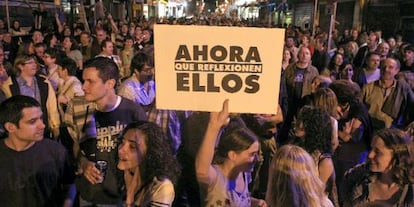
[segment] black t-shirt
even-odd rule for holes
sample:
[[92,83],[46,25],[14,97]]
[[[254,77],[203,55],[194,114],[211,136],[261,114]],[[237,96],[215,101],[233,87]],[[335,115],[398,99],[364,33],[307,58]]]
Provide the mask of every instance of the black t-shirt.
[[23,206],[27,207],[31,206],[35,207],[48,206],[62,206],[62,202],[66,197],[65,193],[62,189],[62,184],[72,184],[74,180],[73,170],[71,169],[65,148],[56,142],[48,139],[44,139],[41,141],[37,142],[31,147],[24,151],[18,152],[11,149],[6,146],[4,140],[0,140],[0,205],[10,207],[19,207]]
[[103,160],[107,162],[107,171],[103,183],[94,185],[91,185],[82,175],[80,183],[77,183],[80,194],[83,199],[97,204],[116,204],[121,197],[121,188],[123,185],[123,179],[122,172],[117,169],[117,154],[118,146],[120,143],[119,135],[126,126],[128,124],[135,121],[146,120],[146,115],[142,108],[133,102],[127,99],[121,97],[121,101],[118,107],[112,111],[106,112],[96,111],[94,115],[97,132],[97,138],[88,140],[85,142],[90,142],[88,148],[84,148],[87,158],[91,161],[95,162],[99,160]]
[[297,67],[295,68],[294,91],[294,100],[297,101],[301,100],[302,96],[302,92],[303,86],[304,77],[305,69],[302,69]]

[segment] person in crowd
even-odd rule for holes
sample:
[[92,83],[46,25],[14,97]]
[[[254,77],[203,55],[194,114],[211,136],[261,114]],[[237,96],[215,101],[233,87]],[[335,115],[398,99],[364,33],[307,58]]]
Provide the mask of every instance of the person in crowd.
[[345,80],[349,82],[349,84],[355,85],[354,86],[359,88],[360,87],[357,83],[353,81],[354,71],[354,66],[350,63],[346,63],[348,64],[344,64],[340,69],[340,78],[341,80]]
[[66,111],[67,105],[74,97],[84,96],[84,92],[82,89],[82,83],[77,79],[76,75],[77,67],[75,62],[71,58],[65,57],[67,58],[63,58],[61,62],[63,66],[57,68],[56,72],[59,78],[62,82],[57,92],[57,98],[59,110],[62,120]]
[[405,46],[404,53],[404,60],[401,65],[401,71],[405,71],[414,72],[414,46],[410,45],[406,47]]
[[50,33],[46,35],[45,34],[44,42],[46,45],[47,50],[49,48],[53,48],[59,51],[60,50],[62,49],[59,41],[58,40],[58,39],[55,33]]
[[[7,70],[5,66],[6,65],[0,64],[0,88],[1,88],[4,82],[8,79],[8,75]],[[4,101],[5,99],[6,101],[6,96],[4,92],[1,89],[0,91],[0,103]]]
[[119,56],[114,54],[114,43],[110,40],[103,40],[103,42],[101,44],[101,52],[95,57],[104,57],[112,59],[117,65],[118,68],[120,72],[120,74],[124,74],[124,70],[122,66],[122,62]]
[[314,95],[313,104],[316,107],[318,107],[322,109],[330,115],[330,119],[332,127],[332,136],[331,140],[332,152],[334,152],[339,145],[338,136],[338,124],[337,117],[338,119],[337,109],[338,105],[337,98],[334,92],[330,89],[329,90],[328,86],[325,88],[321,88],[316,91]]
[[[357,97],[360,89],[344,80],[336,80],[329,87],[336,95],[338,102],[338,132],[339,146],[335,152],[335,158],[334,156],[336,174],[337,186],[340,186],[344,172],[355,165],[365,161],[369,145],[373,130],[371,120],[366,107]],[[341,201],[341,195],[339,195]]]
[[[149,48],[153,47],[153,37],[152,30],[149,28],[143,28],[142,31],[142,35],[140,39],[136,42],[135,46],[137,50],[143,50],[145,48]],[[142,41],[139,41],[140,40]]]
[[266,201],[269,206],[276,207],[284,207],[288,206],[297,207],[305,206],[310,207],[333,207],[332,203],[325,194],[325,184],[319,179],[317,167],[315,165],[313,159],[305,150],[298,146],[292,145],[285,145],[279,149],[272,160],[271,165],[269,170],[268,189],[266,196]]
[[44,39],[43,33],[41,31],[35,30],[32,34],[32,36],[31,41],[32,41],[34,45],[38,43],[42,43]]
[[119,95],[131,100],[140,105],[143,106],[146,111],[149,111],[153,104],[155,99],[155,92],[154,71],[154,65],[153,58],[145,53],[141,52],[134,56],[131,62],[130,72],[132,75],[122,83],[119,89]]
[[295,64],[291,64],[285,71],[283,76],[287,91],[288,99],[288,106],[287,115],[281,133],[280,137],[284,137],[286,139],[288,132],[291,128],[291,123],[299,108],[300,104],[300,100],[305,96],[311,94],[311,87],[312,81],[315,77],[319,75],[318,71],[315,67],[311,65],[311,54],[308,48],[304,47],[300,47],[298,55],[298,60]]
[[406,127],[413,119],[411,114],[407,112],[413,107],[414,99],[414,95],[409,85],[405,82],[395,78],[400,69],[400,62],[394,58],[387,58],[382,66],[380,79],[368,84],[363,87],[359,96],[363,102],[368,106],[368,110],[373,122],[374,130],[378,130],[384,128],[389,128],[393,127],[402,128]]
[[43,60],[44,53],[47,47],[43,42],[39,43],[34,44],[34,54],[37,62],[42,71],[45,71],[45,64]]
[[[220,136],[220,140],[218,140],[220,130],[224,125],[228,123],[229,118],[228,107],[228,99],[223,104],[223,109],[219,112],[214,112],[210,113],[210,118],[205,135],[196,157],[195,162],[196,175],[199,183],[200,189],[201,202],[202,206],[206,206],[215,205],[219,203],[223,205],[243,207],[248,206],[266,206],[265,201],[251,198],[248,188],[250,174],[257,159],[259,147],[258,139],[251,131],[246,128],[236,127],[232,129],[227,128],[225,132]],[[218,145],[216,150],[214,150],[217,141]],[[215,155],[215,160],[213,165],[212,162]]]
[[[119,134],[126,125],[134,121],[146,120],[146,115],[142,108],[131,101],[121,97],[116,94],[115,88],[119,80],[119,72],[117,66],[111,59],[103,57],[96,57],[87,62],[83,71],[83,77],[84,81],[83,88],[85,95],[84,97],[75,97],[69,102],[65,116],[65,123],[68,127],[68,130],[74,141],[73,150],[79,161],[79,168],[78,173],[82,174],[77,180],[77,185],[80,195],[80,206],[87,206],[101,204],[112,206],[120,206],[122,202],[122,188],[124,180],[120,178],[121,172],[116,168],[118,143],[117,138]],[[97,161],[104,161],[107,165],[105,177],[96,167]]]
[[130,69],[132,60],[136,53],[136,52],[133,46],[133,41],[132,37],[128,36],[126,36],[124,42],[124,47],[120,53],[121,62],[124,64],[122,66],[123,70],[123,74],[121,74],[121,77],[126,78],[131,76],[131,74],[132,74]]
[[100,53],[101,53],[102,49],[102,45],[103,41],[107,39],[107,33],[104,29],[100,28],[96,30],[96,38],[93,39],[91,47],[91,57],[95,57],[96,56]]
[[56,93],[61,85],[62,87],[63,81],[59,76],[58,73],[59,68],[60,70],[62,66],[61,66],[57,64],[56,63],[58,56],[58,52],[56,49],[50,48],[46,50],[44,56],[43,55],[43,60],[45,64],[46,68],[46,74],[45,74],[47,78],[50,82]]
[[74,176],[73,172],[70,168],[66,151],[63,146],[56,142],[48,139],[44,139],[44,131],[46,126],[43,122],[43,117],[40,103],[36,99],[26,96],[16,95],[3,102],[0,106],[0,124],[5,131],[0,142],[0,171],[2,175],[0,178],[0,201],[3,206],[49,206],[53,207],[64,206],[72,206],[75,197],[74,180]]
[[351,169],[346,174],[342,185],[341,192],[345,199],[343,205],[344,207],[361,205],[366,203],[373,202],[385,205],[394,206],[414,206],[414,188],[413,190],[414,176],[413,153],[414,147],[412,141],[409,136],[399,129],[383,129],[374,134],[371,144],[371,150],[368,156],[369,160],[362,164],[358,165]]
[[85,62],[89,60],[92,56],[91,57],[92,47],[92,43],[93,39],[90,37],[90,33],[85,31],[82,31],[80,35],[80,42],[79,47],[83,57],[83,61]]
[[133,122],[126,126],[120,136],[122,142],[118,149],[118,155],[119,159],[117,168],[124,171],[124,179],[126,186],[126,199],[125,203],[127,207],[132,206],[171,206],[175,196],[174,185],[179,174],[179,170],[178,163],[174,156],[171,148],[165,146],[169,145],[166,137],[159,126],[150,122]]
[[292,36],[287,36],[285,40],[285,43],[284,48],[292,53],[293,62],[296,62],[297,61],[297,57],[299,50],[298,46],[297,48],[295,42],[295,38]]
[[381,42],[378,46],[377,51],[379,55],[380,53],[380,61],[382,61],[386,59],[388,57],[390,57],[390,48],[389,44],[385,41]]
[[305,32],[307,33],[302,34],[300,38],[300,43],[299,48],[303,47],[308,48],[309,51],[311,56],[313,56],[314,52],[314,48],[315,49],[311,43],[311,39],[309,38],[311,38],[309,32]]
[[253,175],[252,177],[253,181],[251,189],[252,194],[255,198],[259,198],[264,199],[266,193],[267,183],[266,179],[268,175],[270,163],[276,151],[276,139],[277,129],[276,125],[283,122],[283,112],[280,106],[278,105],[277,114],[241,114],[240,116],[247,128],[248,128],[258,137],[259,145],[259,158],[254,169]]
[[331,59],[330,60],[327,67],[324,71],[321,72],[321,74],[329,77],[333,80],[337,80],[339,79],[340,69],[344,63],[344,55],[340,53],[335,53]]
[[49,23],[47,11],[46,12],[45,6],[43,3],[39,3],[38,5],[38,9],[33,11],[34,23],[32,30],[38,30],[44,32],[48,29],[49,25],[48,25]]
[[72,38],[68,37],[64,37],[63,42],[63,48],[67,56],[75,61],[77,64],[78,69],[81,70],[83,69],[83,58],[82,54],[78,49],[78,45],[76,41]]
[[11,34],[14,36],[20,36],[28,34],[26,33],[28,32],[21,29],[20,21],[18,20],[14,20],[10,29]]
[[298,145],[302,147],[311,155],[318,170],[319,177],[326,186],[325,190],[328,195],[330,200],[334,203],[335,206],[339,206],[338,201],[338,197],[335,180],[335,171],[332,156],[332,126],[329,114],[320,108],[311,106],[304,106],[299,112],[295,124],[294,132]]
[[394,36],[390,36],[387,40],[388,45],[389,43],[390,48],[389,53],[390,51],[390,56],[393,57],[398,57],[398,51],[399,49]]
[[0,65],[2,65],[6,71],[8,75],[9,75],[13,74],[13,67],[11,63],[7,61],[6,61],[5,57],[5,53],[3,49],[3,48],[0,47]]
[[357,54],[354,59],[353,64],[355,67],[359,69],[364,67],[364,64],[366,61],[367,54],[370,52],[375,52],[379,43],[379,37],[374,33],[370,33],[368,37],[367,45],[365,46],[360,47]]
[[354,70],[354,75],[353,79],[361,88],[365,85],[372,82],[379,80],[381,75],[380,66],[381,57],[379,53],[375,52],[369,52],[366,56],[366,62],[365,66],[361,69]]
[[29,41],[30,42],[25,41],[27,42],[24,42],[20,45],[16,54],[17,56],[15,57],[19,56],[30,55],[28,56],[35,55],[34,45],[33,42]]
[[56,96],[52,86],[49,81],[42,77],[37,74],[37,67],[35,59],[33,56],[20,56],[16,58],[14,66],[16,74],[11,76],[3,83],[2,88],[3,91],[8,98],[12,96],[19,95],[24,95],[29,96],[36,99],[40,104],[42,109],[43,115],[43,120],[46,126],[44,131],[46,137],[51,137],[58,138],[59,132],[60,121],[57,106]]
[[327,51],[326,45],[326,41],[321,37],[315,39],[315,49],[314,53],[311,58],[312,64],[313,65],[317,68],[319,73],[321,73],[327,66],[330,57]]

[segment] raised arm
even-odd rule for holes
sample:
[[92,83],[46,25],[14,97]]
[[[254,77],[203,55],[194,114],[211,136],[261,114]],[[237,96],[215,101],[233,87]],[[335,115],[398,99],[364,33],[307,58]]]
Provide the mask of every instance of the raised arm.
[[197,179],[200,185],[205,185],[202,187],[208,187],[215,178],[217,176],[211,164],[213,159],[216,140],[218,139],[219,132],[222,126],[226,125],[229,121],[228,100],[224,100],[223,107],[220,112],[210,112],[210,118],[207,129],[205,133],[203,141],[197,154],[195,162],[196,172]]

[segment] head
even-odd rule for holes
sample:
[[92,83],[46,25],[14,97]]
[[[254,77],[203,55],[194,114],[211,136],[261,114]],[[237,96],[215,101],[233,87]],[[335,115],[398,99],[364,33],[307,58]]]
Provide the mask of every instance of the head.
[[152,37],[152,33],[151,29],[147,28],[145,29],[143,29],[142,32],[143,38],[143,42],[148,42],[150,41]]
[[322,206],[322,198],[324,198],[324,191],[325,187],[322,181],[320,180],[315,163],[310,155],[303,149],[294,145],[286,145],[277,150],[277,151],[271,162],[269,170],[268,189],[266,196],[266,201],[269,206],[277,207],[292,206],[297,207],[301,206],[318,207]]
[[414,153],[414,147],[410,137],[405,133],[398,129],[382,129],[375,134],[372,140],[371,145],[371,150],[368,156],[369,160],[370,168],[371,172],[378,173],[391,173],[394,181],[395,182],[401,185],[412,183],[414,180]]
[[119,170],[127,171],[127,170],[131,171],[138,168],[141,173],[141,178],[144,182],[153,179],[154,176],[161,180],[167,178],[174,182],[178,176],[179,173],[178,164],[172,152],[172,148],[165,134],[164,134],[159,126],[153,123],[144,121],[134,122],[127,125],[123,130],[120,136],[122,142],[118,149],[118,153],[119,161],[117,166]]
[[292,36],[288,36],[285,41],[285,46],[288,48],[294,47],[295,45],[295,38]]
[[103,42],[101,44],[101,50],[103,54],[108,55],[113,55],[114,53],[114,43],[110,40],[103,40]]
[[336,95],[335,94],[331,89],[327,88],[319,88],[314,95],[314,98],[313,105],[322,109],[328,113],[331,117],[337,117],[337,108],[338,104]]
[[103,57],[97,57],[87,61],[84,68],[83,73],[84,84],[83,85],[83,89],[85,93],[85,100],[90,101],[96,102],[101,100],[110,94],[115,94],[115,89],[118,83],[119,78],[119,70],[115,62],[109,58]]
[[46,66],[48,66],[48,67],[53,65],[56,64],[58,52],[56,49],[52,48],[48,48],[44,53],[43,58],[43,60]]
[[61,60],[62,67],[58,67],[58,71],[57,72],[60,78],[64,78],[70,76],[76,76],[77,69],[77,65],[75,61],[68,57],[66,57]]
[[141,52],[137,54],[136,54],[131,61],[131,65],[130,70],[131,68],[131,74],[135,73],[140,81],[140,82],[144,83],[149,81],[153,79],[154,73],[154,66],[153,57],[145,53]]
[[52,48],[56,46],[58,38],[57,40],[57,38],[55,34],[53,33],[49,33],[51,34],[47,34],[44,39],[45,44],[46,42],[47,47],[51,47]]
[[16,57],[14,64],[14,71],[17,76],[32,76],[34,77],[37,71],[37,63],[34,57],[32,56],[22,55],[24,56],[20,56]]
[[313,78],[315,79],[312,80],[311,89],[312,93],[315,93],[318,89],[323,88],[327,88],[330,84],[333,81],[330,78],[322,75],[319,75]]
[[34,45],[35,55],[40,58],[43,58],[45,50],[46,50],[47,46],[42,42],[43,43],[37,43]]
[[383,57],[387,57],[389,54],[390,49],[390,45],[386,42],[385,41],[381,43],[380,43],[378,47],[378,53]]
[[0,108],[0,122],[1,126],[5,129],[6,135],[13,138],[23,142],[27,142],[40,141],[43,137],[43,133],[45,126],[42,119],[42,112],[39,103],[33,98],[27,96],[17,95],[8,99],[1,103]]
[[381,58],[380,54],[376,52],[369,52],[366,57],[366,69],[370,70],[374,70],[378,68],[379,68],[380,64]]
[[353,76],[354,72],[354,68],[352,64],[350,63],[343,65],[340,69],[340,75],[341,79],[351,80]]
[[34,44],[43,42],[44,37],[43,36],[43,35],[40,31],[36,30],[35,30],[32,35],[32,41]]
[[78,44],[76,40],[75,39],[68,36],[69,37],[64,37],[62,46],[63,46],[64,49],[72,51],[72,50],[76,50],[78,48]]
[[317,107],[311,106],[304,106],[299,112],[296,121],[294,131],[295,129],[295,136],[303,140],[304,138],[303,147],[307,152],[312,153],[318,149],[321,153],[331,152],[331,147],[332,127],[330,118],[329,114],[322,109]]
[[388,81],[393,80],[400,70],[400,61],[394,58],[390,57],[385,59],[381,68],[381,80],[385,81],[388,80]]
[[98,29],[96,32],[96,36],[99,43],[102,43],[103,40],[107,39],[107,35],[106,31],[102,29]]
[[331,58],[329,63],[328,66],[329,69],[333,69],[335,67],[341,67],[339,66],[343,65],[344,61],[344,55],[340,53],[335,53],[333,57]]
[[258,154],[259,145],[258,140],[256,136],[253,132],[248,129],[244,127],[233,127],[227,129],[221,136],[215,152],[215,161],[217,164],[221,164],[225,162],[229,162],[233,163],[235,169],[240,172],[245,171],[249,172],[253,170],[254,165],[257,160]]
[[284,49],[283,54],[283,60],[289,62],[289,63],[293,63],[294,59],[293,57],[293,53],[289,50],[288,49]]
[[376,49],[379,41],[379,38],[376,33],[373,32],[369,34],[367,42],[369,48],[372,49]]
[[352,84],[351,84],[346,80],[336,80],[331,83],[329,87],[335,94],[337,98],[338,102],[338,104],[337,111],[340,117],[339,116],[340,119],[345,118],[347,118],[350,107],[352,107],[358,103],[360,101],[357,99],[360,89]]
[[19,29],[20,31],[20,21],[18,20],[14,20],[12,24],[12,27],[13,29],[18,31]]
[[405,46],[404,53],[404,58],[406,61],[407,62],[412,62],[410,63],[414,62],[414,46],[410,45],[406,47]]
[[81,31],[80,38],[80,43],[83,45],[88,45],[90,42],[90,34],[88,32],[84,31],[82,33]]
[[124,41],[124,48],[132,48],[134,43],[134,42],[131,36],[127,36]]
[[299,48],[298,55],[298,63],[309,64],[311,60],[311,54],[310,50],[306,47],[303,46]]

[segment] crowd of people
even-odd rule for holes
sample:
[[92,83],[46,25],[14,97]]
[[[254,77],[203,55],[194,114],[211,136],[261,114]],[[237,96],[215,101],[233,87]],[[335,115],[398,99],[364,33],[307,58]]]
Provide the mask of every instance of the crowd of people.
[[341,207],[354,206],[414,206],[414,46],[398,35],[384,39],[379,29],[364,32],[352,29],[333,35],[334,50],[327,49],[327,33],[319,30],[313,35],[308,31],[292,26],[285,28],[285,43],[282,61],[278,114],[230,114],[228,107],[230,100],[224,100],[221,112],[182,111],[157,109],[155,93],[156,88],[155,75],[153,24],[158,23],[204,25],[248,26],[242,22],[234,22],[222,19],[202,19],[192,22],[144,20],[127,22],[113,19],[110,14],[102,21],[97,22],[90,33],[81,23],[71,28],[55,16],[56,29],[47,24],[37,12],[30,40],[24,42],[18,19],[14,22],[10,31],[0,27],[0,123],[1,127],[0,156],[0,203],[5,206],[230,206],[238,207],[249,206]]

